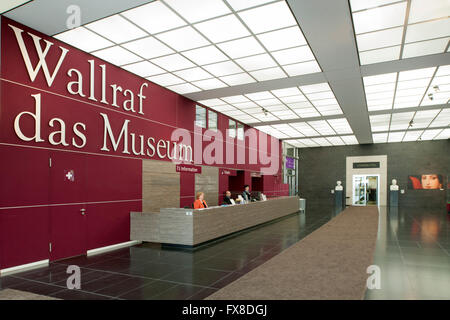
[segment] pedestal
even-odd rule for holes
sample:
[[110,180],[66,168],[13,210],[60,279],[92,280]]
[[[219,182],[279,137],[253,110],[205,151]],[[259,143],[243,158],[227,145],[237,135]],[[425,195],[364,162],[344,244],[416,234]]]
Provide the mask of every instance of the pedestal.
[[397,190],[390,190],[390,207],[398,207],[398,195],[399,191]]
[[335,190],[335,208],[341,209],[342,211],[343,205],[344,201],[343,203],[344,198],[343,197],[343,190]]

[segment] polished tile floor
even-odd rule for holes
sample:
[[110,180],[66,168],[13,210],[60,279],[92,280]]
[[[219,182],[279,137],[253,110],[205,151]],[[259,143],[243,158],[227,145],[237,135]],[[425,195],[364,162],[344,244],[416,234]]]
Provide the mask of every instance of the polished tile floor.
[[366,291],[366,299],[450,299],[450,214],[446,213],[445,208],[439,209],[407,208],[391,209],[381,206],[380,211],[379,231],[374,259],[374,264],[380,266],[381,288]]
[[[336,214],[334,209],[308,208],[308,213],[297,213],[264,225],[250,229],[189,251],[162,248],[158,245],[144,244],[92,257],[81,256],[53,262],[47,267],[0,278],[0,288],[10,288],[63,299],[202,299],[248,272],[303,238],[327,222]],[[68,265],[78,265],[81,269],[81,290],[70,290],[65,286],[68,276],[66,272]]]
[[[162,248],[156,245],[144,244],[92,257],[78,257],[52,262],[48,267],[0,278],[0,288],[10,288],[65,299],[202,299],[248,272],[303,238],[328,221],[338,213],[331,208],[308,207],[307,212],[295,214],[203,246],[193,251],[185,251]],[[450,299],[450,216],[443,210],[408,208],[393,210],[381,206],[378,240],[373,262],[381,268],[381,289],[366,290],[366,299]],[[78,265],[81,269],[81,290],[68,290],[66,286],[68,265]]]

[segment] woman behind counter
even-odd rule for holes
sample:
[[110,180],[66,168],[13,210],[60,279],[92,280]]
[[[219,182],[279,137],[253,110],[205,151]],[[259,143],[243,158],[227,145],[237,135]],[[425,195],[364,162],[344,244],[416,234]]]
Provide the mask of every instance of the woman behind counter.
[[199,209],[206,208],[208,207],[206,201],[204,199],[204,193],[202,192],[197,192],[196,196],[196,200],[195,200],[193,205],[194,207],[194,209]]

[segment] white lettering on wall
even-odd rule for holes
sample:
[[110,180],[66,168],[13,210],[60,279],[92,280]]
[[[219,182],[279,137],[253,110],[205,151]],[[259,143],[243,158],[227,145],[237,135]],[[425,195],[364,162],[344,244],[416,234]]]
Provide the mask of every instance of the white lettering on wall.
[[47,44],[43,52],[40,42],[41,38],[33,34],[27,33],[32,37],[39,61],[34,69],[33,68],[27,49],[22,36],[23,30],[11,25],[8,25],[13,29],[26,67],[31,81],[34,82],[35,79],[41,67],[47,82],[48,86],[51,87],[56,76],[67,53],[68,53],[68,49],[64,48],[60,46],[61,54],[54,70],[51,75],[46,62],[47,54],[53,44],[47,40],[43,41]]
[[117,141],[115,138],[107,115],[103,113],[100,113],[104,120],[104,132],[103,147],[100,149],[103,151],[110,151],[107,147],[107,134],[109,138],[113,147],[114,151],[117,151],[121,139],[124,138],[124,140],[123,145],[124,145],[122,153],[131,154],[128,150],[128,125],[130,121],[131,120],[125,119]]
[[[40,124],[41,110],[41,94],[30,95],[35,99],[35,113],[24,111],[18,114],[15,119],[14,124],[14,129],[17,136],[22,140],[26,141],[30,141],[34,140],[36,142],[40,142],[45,141],[41,137],[41,128]],[[34,119],[35,123],[35,133],[32,137],[28,137],[24,135],[21,129],[20,124],[20,118],[25,115],[29,115]]]
[[[60,127],[61,130],[52,132],[49,136],[49,140],[50,144],[54,145],[58,145],[61,144],[65,146],[66,146],[70,145],[66,142],[66,136],[65,123],[62,119],[56,118],[52,118],[49,122],[49,127],[54,127],[54,125],[55,121],[59,123]],[[60,137],[59,141],[55,141],[55,136],[57,135],[61,136]]]

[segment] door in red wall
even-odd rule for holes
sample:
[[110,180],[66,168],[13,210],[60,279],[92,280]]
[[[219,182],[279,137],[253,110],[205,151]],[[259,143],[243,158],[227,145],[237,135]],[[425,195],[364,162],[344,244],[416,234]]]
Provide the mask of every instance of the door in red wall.
[[85,197],[84,193],[86,181],[86,160],[84,155],[71,152],[52,152],[50,156],[51,160],[50,177],[50,189],[49,193],[50,201],[50,237],[51,245],[50,260],[55,260],[78,255],[85,254],[87,250],[87,215],[86,206],[84,202]]

